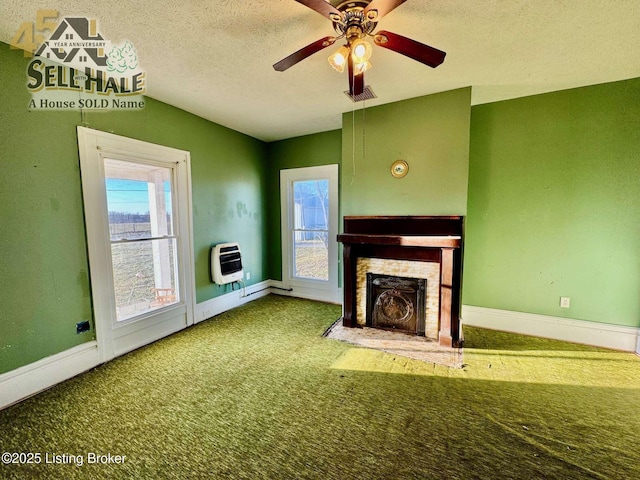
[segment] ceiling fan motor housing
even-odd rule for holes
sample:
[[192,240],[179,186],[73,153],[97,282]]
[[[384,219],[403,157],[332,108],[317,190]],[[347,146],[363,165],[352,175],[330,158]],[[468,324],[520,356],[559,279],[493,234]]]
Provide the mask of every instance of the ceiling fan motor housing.
[[345,37],[349,42],[358,38],[362,38],[366,35],[370,35],[377,25],[375,21],[365,18],[364,11],[370,2],[361,0],[343,2],[336,7],[342,14],[342,19],[332,19],[334,28],[339,35]]

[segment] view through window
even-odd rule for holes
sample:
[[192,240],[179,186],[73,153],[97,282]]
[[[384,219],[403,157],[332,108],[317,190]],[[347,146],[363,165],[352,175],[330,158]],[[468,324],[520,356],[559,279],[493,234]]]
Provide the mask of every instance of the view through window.
[[113,275],[117,320],[122,321],[179,302],[176,280],[177,243],[174,234],[172,202],[172,169],[165,167],[105,158],[105,173]]
[[328,226],[329,192],[329,181],[325,179],[319,180],[293,181],[293,217],[294,276],[298,278],[329,280],[328,251],[329,230]]

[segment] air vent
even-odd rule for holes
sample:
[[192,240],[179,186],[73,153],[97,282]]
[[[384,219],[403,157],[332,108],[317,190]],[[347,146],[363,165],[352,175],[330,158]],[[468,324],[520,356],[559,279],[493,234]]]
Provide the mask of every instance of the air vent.
[[357,95],[351,95],[349,91],[345,91],[344,93],[355,103],[356,102],[368,100],[377,98],[377,97],[373,91],[370,87],[371,86],[366,86],[361,94]]

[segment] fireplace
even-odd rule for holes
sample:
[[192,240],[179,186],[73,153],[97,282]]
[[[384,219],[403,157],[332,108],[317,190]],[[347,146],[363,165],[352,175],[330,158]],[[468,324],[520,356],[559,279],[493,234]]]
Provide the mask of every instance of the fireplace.
[[[344,294],[342,326],[355,328],[362,327],[384,328],[427,337],[446,347],[461,347],[460,322],[463,227],[463,217],[453,216],[388,216],[384,217],[344,217],[344,233],[338,235],[338,241],[343,243],[343,288]],[[375,318],[376,303],[382,294],[377,311],[385,313],[385,317]]]
[[367,276],[366,289],[367,307],[366,314],[366,326],[425,336],[425,323],[426,309],[425,305],[426,291],[426,280],[388,275],[377,274],[368,272]]

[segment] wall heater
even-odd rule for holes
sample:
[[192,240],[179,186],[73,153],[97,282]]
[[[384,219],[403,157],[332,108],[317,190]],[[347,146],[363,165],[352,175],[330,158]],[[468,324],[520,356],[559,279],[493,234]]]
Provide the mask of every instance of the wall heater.
[[236,282],[243,279],[243,269],[240,249],[238,243],[222,243],[214,246],[211,251],[211,268],[212,280],[216,283],[221,285]]

